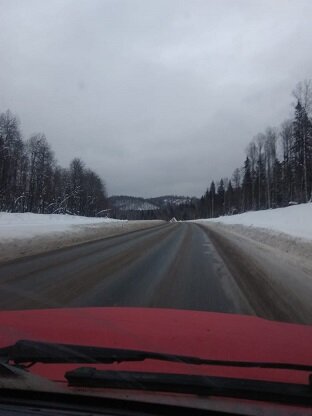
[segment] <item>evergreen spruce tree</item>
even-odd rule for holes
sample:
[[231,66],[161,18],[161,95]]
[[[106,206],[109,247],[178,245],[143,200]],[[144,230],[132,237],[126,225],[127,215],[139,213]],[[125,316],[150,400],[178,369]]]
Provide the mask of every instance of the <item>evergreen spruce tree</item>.
[[242,189],[243,187],[243,203],[244,211],[246,211],[251,210],[252,206],[252,180],[250,162],[248,156],[245,160],[244,165],[244,169],[243,184]]

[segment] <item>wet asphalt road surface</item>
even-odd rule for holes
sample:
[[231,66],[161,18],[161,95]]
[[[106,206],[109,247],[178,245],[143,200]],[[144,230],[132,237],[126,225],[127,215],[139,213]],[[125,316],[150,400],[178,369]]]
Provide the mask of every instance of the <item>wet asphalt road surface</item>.
[[309,322],[312,318],[312,310],[309,304],[303,303],[296,307],[290,290],[271,276],[264,276],[259,268],[253,267],[252,259],[246,258],[234,243],[210,230],[193,223],[167,224],[152,228],[133,232],[13,261],[0,265],[0,310],[13,310],[43,308],[119,306],[171,308],[259,315],[266,318],[294,322]]

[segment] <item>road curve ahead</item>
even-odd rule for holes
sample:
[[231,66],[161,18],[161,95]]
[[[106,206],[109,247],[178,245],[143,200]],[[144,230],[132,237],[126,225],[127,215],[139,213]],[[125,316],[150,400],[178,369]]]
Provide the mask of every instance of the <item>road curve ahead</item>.
[[288,299],[283,295],[280,300],[276,297],[276,288],[273,294],[265,279],[261,288],[261,276],[257,275],[253,283],[253,272],[244,270],[244,261],[240,261],[243,270],[237,269],[237,252],[233,261],[235,267],[231,267],[231,250],[222,248],[222,241],[206,229],[191,223],[164,224],[151,229],[132,232],[126,234],[22,259],[0,265],[0,310],[32,309],[39,308],[102,306],[128,306],[172,308],[247,314],[253,314],[273,319],[297,322],[308,322],[312,313],[308,305],[303,305],[299,311],[290,309]]

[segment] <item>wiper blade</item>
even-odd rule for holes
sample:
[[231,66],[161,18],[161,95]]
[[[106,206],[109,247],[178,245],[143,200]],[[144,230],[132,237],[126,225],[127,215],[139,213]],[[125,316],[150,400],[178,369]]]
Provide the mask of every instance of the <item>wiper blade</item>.
[[105,388],[170,392],[178,393],[202,395],[220,395],[230,397],[237,397],[249,399],[272,401],[295,402],[300,402],[300,404],[312,404],[312,395],[310,387],[307,385],[244,379],[219,377],[178,374],[148,373],[144,372],[115,371],[97,370],[96,368],[84,367],[69,371],[65,375],[69,386],[73,387],[96,388]]
[[21,340],[12,345],[0,349],[0,361],[5,362],[12,362],[16,364],[33,363],[66,364],[64,363],[94,364],[98,363],[107,364],[131,361],[143,361],[148,359],[195,365],[204,365],[234,367],[259,368],[282,369],[312,372],[312,365],[289,363],[261,362],[234,361],[226,360],[217,360],[200,358],[196,357],[144,351],[136,350],[88,346],[54,343],[40,342],[28,340]]

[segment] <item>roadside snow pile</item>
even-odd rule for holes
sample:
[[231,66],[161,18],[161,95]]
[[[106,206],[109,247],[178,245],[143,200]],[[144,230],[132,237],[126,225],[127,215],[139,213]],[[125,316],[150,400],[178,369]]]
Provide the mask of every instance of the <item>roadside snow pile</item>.
[[308,203],[304,204],[296,205],[283,208],[274,209],[259,211],[253,211],[231,216],[227,216],[211,219],[197,221],[201,223],[212,222],[230,225],[241,225],[247,227],[252,227],[265,229],[290,235],[308,240],[312,240],[312,203]]
[[55,214],[9,213],[0,212],[0,262],[11,260],[20,257],[36,254],[77,244],[95,240],[159,225],[164,221],[134,221],[120,220],[105,218],[94,218],[66,215]]
[[0,236],[1,240],[11,238],[28,238],[34,236],[67,231],[72,229],[76,226],[83,225],[94,225],[105,224],[120,223],[125,222],[120,220],[105,218],[94,218],[70,215],[50,214],[18,213],[10,213],[0,212]]
[[213,219],[208,219],[196,220],[197,223],[205,225],[224,235],[229,234],[238,240],[245,237],[251,244],[256,242],[269,246],[276,251],[276,255],[281,252],[291,255],[303,262],[312,270],[312,261],[311,257],[312,249],[312,203],[307,203],[283,208],[259,211],[255,211],[231,216],[226,216]]

